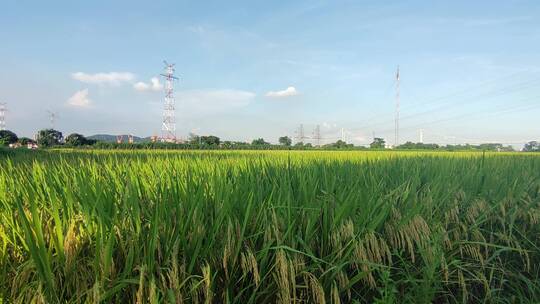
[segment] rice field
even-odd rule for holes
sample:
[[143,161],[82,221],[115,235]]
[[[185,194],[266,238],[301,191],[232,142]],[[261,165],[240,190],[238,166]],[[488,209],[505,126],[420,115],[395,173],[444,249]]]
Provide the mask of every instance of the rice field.
[[522,153],[336,152],[290,151],[209,151],[205,152],[127,151],[79,151],[54,150],[0,155],[0,303],[536,303],[540,302],[540,156]]

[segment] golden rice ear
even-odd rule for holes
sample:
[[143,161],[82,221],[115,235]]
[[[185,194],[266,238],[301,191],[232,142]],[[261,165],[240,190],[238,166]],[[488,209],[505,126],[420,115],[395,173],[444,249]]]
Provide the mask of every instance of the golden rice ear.
[[348,287],[350,281],[347,275],[344,271],[340,271],[337,276],[337,280],[338,284],[340,290],[346,290],[347,294],[347,299],[351,300],[350,299],[351,297],[351,292],[349,288]]
[[246,251],[246,253],[242,252],[241,255],[241,267],[243,272],[243,276],[246,277],[250,274],[252,275],[252,279],[253,279],[256,287],[258,287],[260,282],[260,277],[258,268],[258,264],[256,258],[250,249],[247,246]]
[[155,278],[153,276],[150,280],[148,290],[149,288],[148,295],[148,302],[151,304],[158,304],[158,299],[157,295],[156,290]]
[[292,283],[290,280],[289,267],[289,262],[283,250],[280,249],[276,252],[275,259],[274,277],[278,289],[277,292],[278,303],[287,304],[291,303],[292,301],[291,289]]
[[441,268],[444,280],[444,281],[447,285],[449,282],[449,272],[448,265],[444,256],[443,254],[441,257]]
[[306,284],[309,288],[311,296],[311,303],[318,304],[326,304],[325,295],[324,289],[323,288],[320,284],[317,278],[312,274],[308,272],[304,273],[304,280]]
[[338,288],[335,282],[334,283],[331,290],[331,303],[334,304],[340,304],[341,302],[341,300],[339,294]]
[[204,300],[205,304],[209,304],[212,303],[213,295],[213,293],[211,289],[211,269],[209,264],[206,264],[202,269],[203,283],[204,283],[203,287],[204,293]]
[[[97,279],[92,288],[91,298],[92,296],[92,302],[95,304],[101,303],[101,287],[99,281],[98,282]],[[45,303],[44,301],[43,303]]]

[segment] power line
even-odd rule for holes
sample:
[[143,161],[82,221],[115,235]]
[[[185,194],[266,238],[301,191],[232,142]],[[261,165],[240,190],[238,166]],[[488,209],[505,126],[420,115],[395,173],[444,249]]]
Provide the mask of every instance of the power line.
[[[428,105],[435,104],[439,101],[459,96],[474,90],[487,86],[487,85],[495,83],[499,81],[511,79],[524,73],[531,72],[531,68],[524,71],[520,71],[503,76],[491,79],[472,86],[467,87],[461,90],[456,91],[449,94],[433,98],[422,103],[413,103],[406,105],[401,108],[406,109],[413,107],[417,107],[419,106],[424,107]],[[414,100],[415,98],[411,98]]]
[[[444,118],[428,122],[413,125],[402,129],[403,130],[407,130],[414,129],[428,125],[455,120],[461,120],[465,118],[472,117],[479,114],[486,115],[492,115],[490,116],[496,115],[505,114],[513,112],[528,111],[533,109],[540,108],[540,104],[536,103],[525,105],[519,107],[513,106],[501,109],[497,109],[496,111],[486,111],[469,113],[464,115],[459,115],[448,118]],[[518,101],[524,101],[536,99],[540,99],[540,95],[536,97],[523,99]],[[391,131],[387,128],[386,130],[378,131],[383,133]]]
[[[535,87],[537,83],[540,79],[535,79],[512,86],[504,87],[501,89],[486,93],[469,97],[458,102],[447,104],[437,108],[417,113],[413,113],[405,116],[400,117],[400,121],[407,120],[420,116],[430,114],[437,113],[443,110],[447,109],[461,105],[475,103],[486,100],[486,99],[498,97],[512,93],[531,87]],[[389,123],[391,120],[381,121],[363,125],[361,128],[356,128],[353,130],[358,130],[366,128],[373,128],[373,126]]]
[[[442,104],[438,101],[442,101],[457,96],[463,96],[464,94],[486,86],[499,81],[511,79],[531,71],[531,68],[526,70],[513,73],[505,76],[492,79],[485,81],[473,86],[470,86],[464,89],[456,91],[447,95],[437,97],[433,99],[428,99],[427,101],[420,103],[416,103],[404,105],[400,105],[400,110],[420,107],[425,108],[426,106]],[[391,119],[377,121],[373,122],[374,119],[381,117],[381,114],[374,114],[363,121],[365,122],[353,130],[356,130],[382,124],[389,123]],[[473,98],[481,98],[487,95],[503,91],[501,95],[508,93],[508,89],[505,93],[504,89],[513,88],[523,88],[524,85],[538,81],[538,78],[524,82],[518,83],[518,86],[514,86],[504,87],[500,90],[481,95],[465,97],[467,101]],[[400,121],[411,118],[411,117],[425,114],[441,110],[441,108],[439,108],[417,113],[411,114],[404,117],[400,116]],[[450,102],[450,101],[441,103],[444,104]],[[389,114],[382,114],[383,117]],[[495,97],[499,95],[494,95],[491,97]],[[453,102],[450,106],[455,105]]]

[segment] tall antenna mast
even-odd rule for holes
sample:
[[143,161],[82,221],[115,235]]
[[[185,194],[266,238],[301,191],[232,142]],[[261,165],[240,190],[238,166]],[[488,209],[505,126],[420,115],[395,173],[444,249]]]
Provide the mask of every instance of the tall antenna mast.
[[163,115],[162,126],[162,136],[161,140],[168,142],[176,142],[176,126],[175,109],[175,105],[173,85],[173,81],[179,79],[174,76],[175,68],[174,69],[175,64],[170,64],[166,61],[164,61],[165,67],[165,71],[162,75],[165,79],[165,94]]
[[51,129],[55,129],[55,123],[58,117],[58,113],[57,112],[53,112],[49,110],[48,110],[50,123]]
[[399,144],[399,124],[400,104],[400,73],[399,66],[397,67],[396,78],[396,99],[395,120],[395,138],[394,145],[396,148]]
[[0,130],[6,130],[6,123],[5,118],[7,110],[7,104],[5,103],[0,103]]

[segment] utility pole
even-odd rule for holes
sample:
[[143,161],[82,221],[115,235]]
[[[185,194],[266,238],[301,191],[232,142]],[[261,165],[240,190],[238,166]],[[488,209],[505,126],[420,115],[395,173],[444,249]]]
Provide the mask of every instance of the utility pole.
[[7,110],[7,103],[0,103],[0,130],[6,130],[6,123],[5,118]]
[[396,78],[396,99],[395,120],[395,136],[394,145],[397,147],[399,144],[399,125],[400,105],[400,73],[399,66],[397,67]]
[[315,141],[316,146],[318,147],[320,146],[321,136],[320,129],[320,125],[317,125],[314,131],[314,133],[313,137]]
[[178,78],[174,76],[175,68],[174,69],[175,64],[170,64],[166,61],[164,61],[165,67],[165,73],[159,74],[165,78],[165,91],[164,106],[162,124],[162,136],[161,140],[165,142],[176,142],[176,127],[175,108],[175,104],[173,84],[174,80],[178,80]]
[[304,133],[304,127],[301,123],[297,131],[296,135],[297,143],[304,143],[305,136]]

